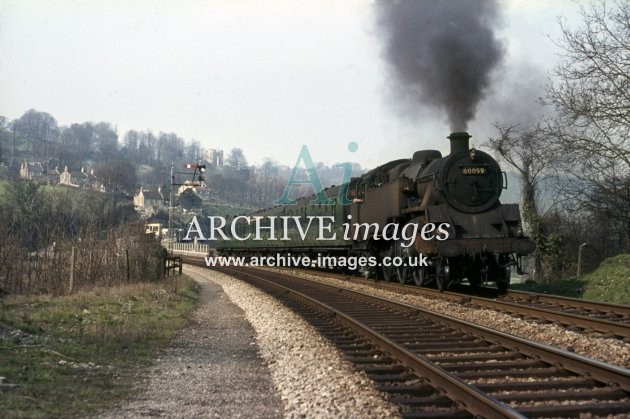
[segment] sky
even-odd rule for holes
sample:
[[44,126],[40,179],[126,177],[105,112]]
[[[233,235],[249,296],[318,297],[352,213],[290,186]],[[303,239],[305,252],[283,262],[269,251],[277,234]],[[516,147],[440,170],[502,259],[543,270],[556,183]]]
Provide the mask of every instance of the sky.
[[[416,115],[401,115],[391,88],[391,73],[383,55],[383,36],[376,22],[374,1],[362,0],[211,0],[101,0],[0,0],[0,114],[14,120],[31,108],[52,114],[60,125],[106,121],[116,127],[120,138],[129,129],[173,132],[187,140],[198,140],[203,147],[229,150],[240,146],[250,163],[258,164],[268,157],[281,164],[292,166],[304,144],[314,160],[332,164],[349,160],[370,168],[396,158],[408,158],[417,150],[429,148],[447,152],[450,129],[445,114],[421,108]],[[546,76],[558,61],[558,16],[563,16],[572,27],[579,27],[578,3],[568,0],[500,0],[501,18],[497,33],[505,52],[504,60],[492,74],[492,83],[468,128],[477,147],[493,134],[493,122],[529,123],[549,111],[536,104]],[[347,145],[355,141],[359,148],[352,153]]]

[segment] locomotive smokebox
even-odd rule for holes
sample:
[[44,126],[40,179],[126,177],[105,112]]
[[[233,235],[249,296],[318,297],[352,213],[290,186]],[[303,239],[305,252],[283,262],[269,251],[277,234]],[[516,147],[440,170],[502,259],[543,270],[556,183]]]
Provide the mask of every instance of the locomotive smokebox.
[[450,141],[451,149],[450,153],[453,154],[460,152],[469,150],[469,139],[472,137],[466,132],[453,132],[447,137]]

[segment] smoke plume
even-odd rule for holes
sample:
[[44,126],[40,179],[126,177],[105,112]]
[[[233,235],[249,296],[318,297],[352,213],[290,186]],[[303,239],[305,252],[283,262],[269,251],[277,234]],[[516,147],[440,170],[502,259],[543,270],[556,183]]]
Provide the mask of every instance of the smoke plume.
[[492,29],[499,21],[497,3],[493,0],[404,0],[398,1],[384,0],[377,3],[378,24],[386,40],[384,53],[393,73],[397,90],[421,106],[429,105],[446,111],[453,131],[463,131],[474,116],[477,105],[483,97],[489,83],[491,70],[501,61],[503,50]]

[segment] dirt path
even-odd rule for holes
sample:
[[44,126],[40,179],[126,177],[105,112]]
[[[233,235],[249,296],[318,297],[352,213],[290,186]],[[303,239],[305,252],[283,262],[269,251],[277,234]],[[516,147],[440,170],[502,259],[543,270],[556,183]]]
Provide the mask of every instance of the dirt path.
[[171,347],[164,352],[151,372],[145,389],[132,400],[113,410],[105,413],[99,417],[110,418],[157,416],[178,417],[261,417],[270,418],[283,416],[282,402],[271,380],[269,371],[259,354],[255,338],[255,332],[245,318],[242,310],[231,302],[220,286],[203,278],[195,277],[201,287],[200,302],[189,326],[178,334]]

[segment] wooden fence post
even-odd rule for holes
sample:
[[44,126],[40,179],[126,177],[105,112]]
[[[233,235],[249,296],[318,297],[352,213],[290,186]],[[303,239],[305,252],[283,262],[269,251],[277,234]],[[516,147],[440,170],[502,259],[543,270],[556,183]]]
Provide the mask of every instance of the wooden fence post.
[[73,292],[74,279],[74,275],[75,255],[75,248],[73,245],[71,249],[70,263],[70,267],[69,286],[69,293]]
[[126,279],[128,283],[130,280],[130,267],[129,254],[129,250],[127,249],[125,250],[126,260]]

